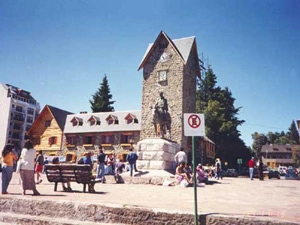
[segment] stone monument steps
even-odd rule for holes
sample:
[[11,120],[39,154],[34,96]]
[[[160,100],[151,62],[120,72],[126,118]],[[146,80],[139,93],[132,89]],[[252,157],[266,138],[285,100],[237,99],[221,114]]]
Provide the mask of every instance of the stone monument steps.
[[101,223],[88,221],[84,221],[72,220],[68,219],[43,216],[37,216],[27,215],[21,214],[7,213],[0,212],[0,224],[3,225],[55,225],[108,225],[106,224],[115,225],[125,225],[123,224],[117,223],[119,224],[113,223]]

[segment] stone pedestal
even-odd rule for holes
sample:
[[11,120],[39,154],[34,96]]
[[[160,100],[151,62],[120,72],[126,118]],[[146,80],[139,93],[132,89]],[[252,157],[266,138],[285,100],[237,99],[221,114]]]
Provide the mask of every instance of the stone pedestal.
[[138,148],[137,155],[138,153],[137,167],[140,169],[145,169],[166,170],[172,170],[174,167],[174,158],[175,154],[179,151],[180,147],[180,145],[174,142],[161,138],[147,138],[137,143],[137,150]]

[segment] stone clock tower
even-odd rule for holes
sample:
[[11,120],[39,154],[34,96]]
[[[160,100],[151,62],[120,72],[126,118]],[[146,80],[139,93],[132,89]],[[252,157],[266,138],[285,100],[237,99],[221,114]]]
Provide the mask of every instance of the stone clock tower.
[[161,31],[156,39],[154,43],[149,44],[138,70],[143,69],[142,107],[140,140],[154,139],[158,142],[160,141],[154,126],[153,119],[155,104],[162,93],[168,104],[168,114],[170,117],[170,129],[167,134],[163,135],[165,141],[172,143],[176,143],[181,146],[188,152],[190,151],[187,146],[187,138],[183,133],[183,117],[184,113],[195,113],[196,107],[196,77],[200,78],[200,69],[196,41],[196,37],[190,37],[171,40],[165,32]]

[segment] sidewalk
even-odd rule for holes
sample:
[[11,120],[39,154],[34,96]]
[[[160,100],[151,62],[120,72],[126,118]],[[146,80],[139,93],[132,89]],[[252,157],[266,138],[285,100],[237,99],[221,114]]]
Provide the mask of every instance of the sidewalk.
[[[288,221],[300,224],[300,181],[294,180],[275,179],[260,181],[256,179],[253,181],[247,178],[226,178],[219,180],[212,179],[215,183],[197,188],[197,198],[198,214],[221,214],[227,216],[252,216],[279,221]],[[28,199],[35,198],[41,200],[79,202],[93,204],[100,204],[108,206],[148,209],[158,212],[179,213],[183,213],[194,214],[194,187],[185,188],[178,186],[166,186],[156,185],[134,184],[134,181],[143,177],[146,181],[148,177],[154,176],[163,171],[144,171],[141,176],[132,178],[132,184],[117,184],[109,183],[105,184],[99,183],[95,185],[96,194],[86,193],[82,193],[82,184],[70,183],[74,192],[63,192],[61,185],[58,185],[58,191],[54,193],[54,184],[48,182],[44,173],[42,176],[43,182],[36,186],[42,196],[31,196],[29,190],[27,195],[22,197],[19,182],[19,175],[14,173],[12,181],[8,189],[9,194],[4,196],[9,198]],[[128,180],[128,173],[123,175]]]

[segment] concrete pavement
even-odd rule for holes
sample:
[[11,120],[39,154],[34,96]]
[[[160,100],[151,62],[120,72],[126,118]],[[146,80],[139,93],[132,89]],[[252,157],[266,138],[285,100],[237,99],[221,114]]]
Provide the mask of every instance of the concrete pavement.
[[[275,179],[260,181],[256,179],[253,181],[247,178],[228,178],[226,177],[222,180],[211,179],[212,184],[197,188],[197,203],[199,215],[219,215],[227,217],[243,217],[266,220],[276,221],[282,224],[289,222],[293,224],[300,224],[300,181],[294,180]],[[116,184],[112,182],[105,184],[100,183],[95,185],[96,194],[86,193],[82,193],[82,184],[71,183],[73,192],[63,192],[60,184],[58,187],[58,191],[54,193],[54,184],[48,182],[43,173],[43,182],[36,186],[42,195],[34,197],[30,195],[22,196],[19,184],[19,175],[14,173],[12,181],[8,189],[9,194],[0,197],[22,199],[26,200],[35,199],[48,201],[81,203],[98,204],[107,206],[127,208],[150,209],[156,212],[179,213],[194,214],[194,189],[191,187],[186,188],[178,186],[145,185],[135,181],[157,176],[161,175],[165,179],[173,175],[163,171],[145,171],[136,177],[133,177],[131,183],[128,182],[129,178],[128,173],[123,174],[126,184]]]

